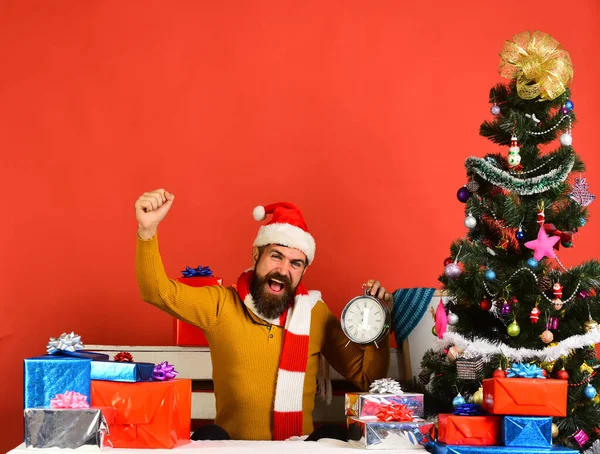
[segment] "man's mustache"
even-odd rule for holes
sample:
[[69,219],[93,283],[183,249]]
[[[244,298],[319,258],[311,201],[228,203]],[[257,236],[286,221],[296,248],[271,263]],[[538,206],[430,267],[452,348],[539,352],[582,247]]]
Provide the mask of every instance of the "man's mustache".
[[272,279],[274,279],[283,283],[288,287],[291,288],[292,283],[288,276],[283,275],[275,271],[274,271],[270,273],[265,277],[265,280]]

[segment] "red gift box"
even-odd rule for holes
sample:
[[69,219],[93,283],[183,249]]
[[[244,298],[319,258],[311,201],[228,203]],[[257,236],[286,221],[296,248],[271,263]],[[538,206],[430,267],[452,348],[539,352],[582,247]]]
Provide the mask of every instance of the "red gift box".
[[440,414],[438,417],[438,440],[447,444],[460,445],[494,446],[499,444],[500,440],[501,419],[497,416],[463,416],[448,414]]
[[111,446],[115,448],[173,448],[190,442],[191,412],[191,379],[176,379],[175,380],[146,382],[119,382],[96,380],[91,380],[91,400],[94,406],[103,407],[113,407],[115,412],[114,422],[109,423],[109,431],[104,440],[104,446]]
[[[175,346],[208,346],[208,342],[202,330],[195,326],[180,320],[174,318],[174,329],[173,333]],[[222,285],[222,278],[214,277],[181,277],[176,280],[184,284],[195,287],[199,287],[217,285]]]
[[550,416],[565,417],[567,410],[567,402],[568,384],[567,380],[527,378],[493,378],[483,380],[483,406],[489,413],[503,415]]

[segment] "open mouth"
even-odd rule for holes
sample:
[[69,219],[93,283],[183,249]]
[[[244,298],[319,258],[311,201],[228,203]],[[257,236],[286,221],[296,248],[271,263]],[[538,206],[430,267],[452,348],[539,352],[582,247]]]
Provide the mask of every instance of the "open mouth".
[[271,293],[278,294],[282,293],[284,289],[284,284],[283,282],[276,279],[270,278],[267,281],[267,283],[268,287],[271,292]]

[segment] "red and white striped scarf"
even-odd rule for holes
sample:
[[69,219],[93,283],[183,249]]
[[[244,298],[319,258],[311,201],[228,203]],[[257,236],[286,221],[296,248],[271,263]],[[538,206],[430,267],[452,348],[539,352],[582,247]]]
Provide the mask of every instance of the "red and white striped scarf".
[[237,285],[237,292],[244,304],[256,315],[267,322],[284,328],[282,353],[280,359],[274,403],[274,417],[273,440],[284,440],[294,436],[302,436],[302,405],[305,374],[308,360],[308,353],[311,313],[313,306],[322,298],[319,291],[307,291],[302,282],[297,287],[294,301],[276,320],[267,320],[257,313],[249,288],[254,271],[250,270],[245,272],[239,277]]

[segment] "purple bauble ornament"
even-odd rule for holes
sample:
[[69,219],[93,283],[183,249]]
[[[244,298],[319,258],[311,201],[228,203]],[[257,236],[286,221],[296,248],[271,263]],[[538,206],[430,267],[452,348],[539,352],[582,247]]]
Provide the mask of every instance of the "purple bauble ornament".
[[495,103],[490,109],[492,114],[494,115],[498,115],[500,112],[500,108]]
[[564,115],[567,115],[569,113],[569,109],[565,107],[563,107],[560,109],[560,113]]
[[510,305],[506,302],[502,305],[501,312],[503,315],[507,315],[511,312],[511,308]]
[[460,267],[454,262],[453,262],[445,266],[444,274],[450,279],[454,279],[458,278],[461,273]]
[[457,195],[458,200],[463,203],[466,203],[469,198],[470,198],[472,194],[467,188],[463,186],[458,190]]

